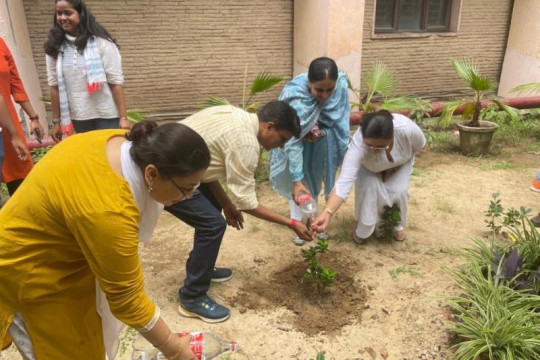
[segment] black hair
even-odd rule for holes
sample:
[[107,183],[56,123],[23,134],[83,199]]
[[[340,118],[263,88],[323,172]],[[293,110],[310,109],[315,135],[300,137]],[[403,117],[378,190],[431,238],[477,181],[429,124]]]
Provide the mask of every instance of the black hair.
[[378,110],[380,111],[366,113],[363,115],[361,123],[361,129],[362,137],[365,138],[392,139],[393,135],[393,116],[389,111],[385,110]]
[[326,57],[320,57],[313,60],[310,64],[308,72],[308,78],[309,82],[315,82],[327,79],[332,79],[330,80],[336,81],[338,77],[338,68],[334,60],[330,58]]
[[[83,0],[55,0],[55,4],[61,1],[65,1],[71,4],[78,13],[80,19],[76,36],[75,45],[80,53],[83,51],[87,45],[88,39],[91,36],[101,37],[110,41],[117,45],[116,41],[106,29],[101,25],[97,21],[86,5]],[[47,41],[44,46],[46,54],[55,58],[58,56],[59,50],[65,39],[65,33],[64,31],[57,21],[56,10],[53,17],[53,25],[49,32]]]
[[287,103],[283,101],[276,100],[268,103],[258,110],[257,115],[260,122],[273,122],[277,130],[289,130],[296,138],[300,138],[300,121],[297,115],[296,110]]
[[205,141],[198,133],[185,125],[178,123],[168,123],[158,127],[156,121],[142,121],[135,124],[126,135],[126,139],[133,142],[133,144],[130,150],[130,154],[135,163],[144,171],[147,165],[152,164],[165,176],[186,176],[208,167],[210,163],[210,153]]

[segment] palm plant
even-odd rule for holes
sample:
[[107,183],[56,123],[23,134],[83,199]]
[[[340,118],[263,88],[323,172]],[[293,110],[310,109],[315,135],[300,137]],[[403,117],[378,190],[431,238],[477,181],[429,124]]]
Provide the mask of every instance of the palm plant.
[[521,85],[516,87],[511,90],[511,92],[525,93],[530,92],[535,93],[539,93],[540,91],[540,82],[536,82],[534,83],[530,83]]
[[[267,72],[263,72],[258,74],[251,84],[249,92],[247,90],[247,72],[248,68],[246,64],[244,74],[242,103],[240,107],[249,112],[256,112],[259,106],[256,102],[252,102],[253,97],[257,94],[268,90],[284,80],[284,77],[273,75]],[[230,103],[227,99],[210,96],[203,101],[202,108],[223,105],[230,105]]]
[[[439,123],[442,128],[448,127],[451,122],[454,113],[458,107],[463,106],[462,121],[470,121],[465,126],[476,127],[480,127],[480,118],[482,107],[482,102],[485,92],[492,90],[496,85],[487,77],[481,76],[479,72],[479,67],[476,61],[471,59],[452,59],[451,62],[453,68],[457,75],[464,81],[468,88],[474,92],[474,99],[466,101],[453,101],[446,103],[439,117]],[[517,109],[508,106],[496,99],[491,99],[495,103],[500,110],[505,112],[514,120],[519,120],[519,113]]]
[[[358,102],[351,102],[351,106],[356,107],[366,112],[376,111],[378,109],[385,109],[391,111],[396,111],[413,108],[417,100],[411,97],[402,96],[400,97],[391,97],[394,91],[396,83],[394,73],[383,62],[376,62],[371,70],[367,73],[365,84],[367,92],[365,96],[361,97],[361,89],[355,89],[347,78],[349,89],[357,96]],[[382,101],[376,104],[373,99],[378,96],[382,97]]]

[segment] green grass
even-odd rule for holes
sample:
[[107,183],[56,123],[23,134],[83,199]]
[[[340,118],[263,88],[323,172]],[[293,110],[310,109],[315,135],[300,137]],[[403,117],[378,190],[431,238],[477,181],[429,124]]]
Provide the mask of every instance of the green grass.
[[413,176],[420,176],[421,172],[421,170],[417,168],[413,169],[413,170],[411,174]]
[[342,218],[340,224],[337,228],[336,232],[331,234],[331,239],[338,243],[342,242],[343,241],[348,241],[351,239],[352,235],[352,231],[354,231],[354,229],[352,229],[352,221]]
[[480,167],[483,170],[514,170],[517,168],[515,164],[510,163],[500,160],[497,160],[493,161],[484,161]]
[[452,204],[446,199],[444,198],[436,197],[435,200],[436,208],[441,211],[450,214],[454,212],[454,208]]
[[406,265],[390,270],[389,269],[389,274],[394,280],[398,278],[399,275],[405,274],[409,274],[409,275],[414,277],[418,277],[422,276],[422,274],[419,269],[416,268],[411,266]]

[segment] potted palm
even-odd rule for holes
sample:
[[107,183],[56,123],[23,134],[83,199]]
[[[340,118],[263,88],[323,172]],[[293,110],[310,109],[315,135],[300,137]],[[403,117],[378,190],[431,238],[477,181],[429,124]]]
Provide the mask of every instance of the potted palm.
[[[495,83],[488,78],[480,75],[477,62],[471,59],[452,59],[451,63],[454,70],[459,77],[464,80],[468,88],[474,92],[474,98],[466,101],[453,101],[446,103],[441,112],[439,119],[439,123],[443,129],[450,125],[454,112],[460,107],[463,109],[461,118],[462,122],[457,124],[459,132],[461,152],[465,155],[473,154],[476,155],[488,154],[492,138],[494,133],[498,128],[498,124],[485,120],[481,120],[482,114],[482,100],[485,93],[491,90],[495,87]],[[515,109],[504,104],[500,101],[496,99],[490,99],[500,110],[505,112],[516,121],[519,117],[519,112]]]

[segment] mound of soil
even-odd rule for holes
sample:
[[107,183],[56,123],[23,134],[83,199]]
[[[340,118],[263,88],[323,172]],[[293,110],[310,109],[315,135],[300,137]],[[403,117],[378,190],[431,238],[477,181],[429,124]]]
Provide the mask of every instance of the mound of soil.
[[292,312],[293,316],[291,322],[295,329],[309,335],[314,335],[320,333],[332,334],[336,333],[344,326],[359,322],[365,305],[367,293],[355,277],[360,267],[359,263],[343,252],[332,251],[323,255],[323,258],[319,261],[337,272],[334,285],[325,289],[323,294],[319,294],[314,280],[303,278],[307,268],[306,263],[300,258],[295,262],[284,268],[268,274],[268,278],[263,281],[259,277],[257,282],[250,282],[240,288],[236,295],[230,301],[229,306],[238,307],[242,313],[245,309],[256,310],[272,310],[278,307],[284,307]]

